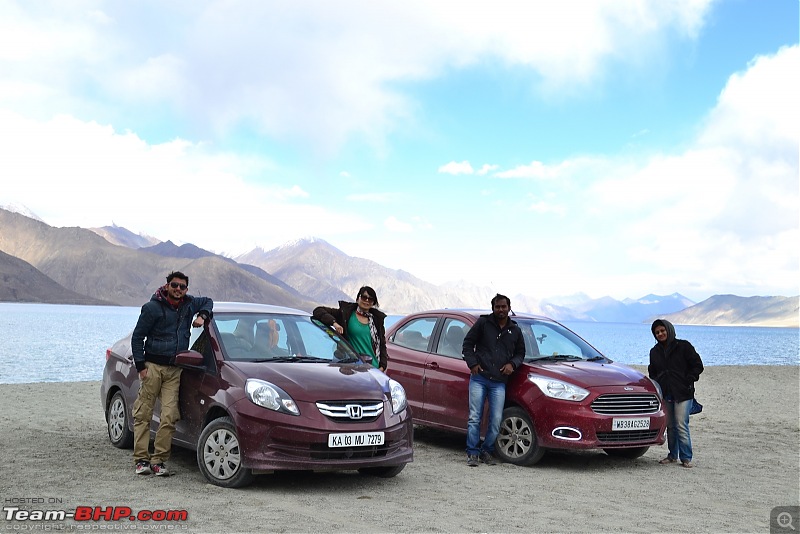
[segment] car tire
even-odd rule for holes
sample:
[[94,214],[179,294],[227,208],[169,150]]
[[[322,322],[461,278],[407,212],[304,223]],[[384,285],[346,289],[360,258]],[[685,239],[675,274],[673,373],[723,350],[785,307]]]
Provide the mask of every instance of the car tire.
[[642,456],[649,450],[649,446],[644,446],[642,447],[624,448],[606,449],[603,450],[610,456],[628,459],[634,459],[638,458]]
[[509,407],[504,410],[495,448],[496,455],[504,462],[523,466],[536,464],[545,453],[545,449],[539,446],[534,426],[527,412],[520,407]]
[[364,468],[358,470],[361,475],[373,476],[383,478],[392,478],[398,475],[404,469],[406,464],[400,464],[402,465],[391,466],[387,466]]
[[106,414],[107,427],[108,435],[112,445],[118,448],[125,449],[131,449],[133,446],[133,433],[130,429],[130,422],[127,407],[123,393],[120,391],[116,391],[111,400],[107,405]]
[[254,476],[251,469],[245,468],[242,464],[242,458],[235,426],[230,417],[222,417],[213,420],[204,428],[198,440],[197,453],[197,461],[200,471],[209,482],[218,486],[229,488],[238,488],[249,484],[253,480]]

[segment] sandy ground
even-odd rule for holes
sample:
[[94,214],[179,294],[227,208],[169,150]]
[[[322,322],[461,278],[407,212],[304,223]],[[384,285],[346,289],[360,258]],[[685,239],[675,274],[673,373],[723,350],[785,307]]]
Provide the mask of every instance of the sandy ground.
[[[196,467],[194,452],[177,448],[169,464],[176,475],[162,478],[134,476],[130,451],[115,449],[108,442],[97,382],[0,385],[0,498],[4,499],[0,531],[148,530],[216,533],[243,532],[770,532],[770,515],[774,507],[800,505],[799,367],[729,367],[708,367],[697,388],[706,411],[692,418],[691,427],[695,451],[695,469],[657,465],[667,447],[651,448],[644,457],[632,461],[612,458],[601,452],[573,454],[549,453],[533,468],[509,465],[466,467],[463,437],[418,427],[415,432],[415,459],[396,479],[365,478],[355,473],[290,473],[259,476],[252,486],[235,491],[207,484]],[[74,522],[9,519],[9,509],[73,511],[78,507],[129,507],[135,512],[146,510],[187,510],[188,521],[159,523],[123,521]]]

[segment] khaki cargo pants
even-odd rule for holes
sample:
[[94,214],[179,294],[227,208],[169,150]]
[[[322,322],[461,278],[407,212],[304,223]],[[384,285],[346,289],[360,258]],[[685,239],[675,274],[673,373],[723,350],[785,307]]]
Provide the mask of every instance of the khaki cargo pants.
[[[140,460],[145,460],[153,464],[163,463],[170,458],[171,443],[175,430],[175,425],[180,418],[179,407],[179,390],[181,373],[182,369],[178,367],[161,365],[146,361],[147,375],[145,379],[141,380],[137,398],[133,406],[134,428],[134,463]],[[149,450],[150,428],[155,402],[159,397],[161,402],[160,421],[154,441],[154,451],[151,457]]]

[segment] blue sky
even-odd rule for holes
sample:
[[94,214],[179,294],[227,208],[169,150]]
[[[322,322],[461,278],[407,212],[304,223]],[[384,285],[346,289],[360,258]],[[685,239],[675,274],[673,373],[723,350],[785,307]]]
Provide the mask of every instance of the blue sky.
[[52,226],[96,227],[114,224],[164,240],[187,242],[233,257],[257,247],[269,249],[301,237],[321,237],[343,251],[439,284],[461,280],[508,294],[541,298],[578,293],[619,298],[678,292],[698,301],[715,294],[796,296],[800,291],[800,173],[798,169],[800,69],[798,0],[512,2],[250,1],[36,2],[0,0],[0,205],[24,207]]

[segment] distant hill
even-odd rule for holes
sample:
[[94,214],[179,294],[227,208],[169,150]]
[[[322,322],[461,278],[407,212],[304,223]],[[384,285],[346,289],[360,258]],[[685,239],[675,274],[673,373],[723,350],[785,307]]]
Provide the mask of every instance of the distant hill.
[[169,257],[112,244],[92,231],[80,228],[54,228],[19,214],[0,209],[0,250],[27,262],[62,286],[77,293],[95,296],[105,301],[121,305],[138,306],[147,301],[157,287],[164,284],[166,274],[174,270],[181,270],[190,276],[190,293],[197,295],[207,295],[221,301],[264,302],[310,310],[314,303],[281,286],[270,283],[226,258],[211,256],[194,259]]
[[28,263],[20,259],[0,251],[0,302],[30,302],[60,304],[99,305],[107,305],[111,303],[73,292],[63,287],[36,269]]
[[[308,238],[287,243],[283,246],[268,251],[258,248],[235,258],[238,262],[254,265],[262,268],[322,305],[334,305],[339,300],[354,300],[357,291],[363,285],[369,285],[375,288],[384,311],[395,314],[403,314],[419,310],[444,307],[474,307],[474,304],[465,302],[458,294],[450,289],[426,282],[404,271],[387,268],[367,259],[351,257],[322,239]],[[488,307],[488,298],[480,307]]]
[[[358,288],[365,284],[373,286],[378,293],[384,311],[391,314],[402,314],[434,308],[459,307],[487,309],[495,291],[462,281],[440,285],[431,284],[405,271],[388,268],[366,259],[349,256],[326,241],[316,238],[297,240],[268,251],[258,248],[234,259],[220,256],[191,244],[176,245],[170,240],[139,247],[144,237],[117,226],[104,227],[119,245],[113,243],[93,230],[78,228],[54,228],[33,217],[0,208],[0,274],[3,278],[0,301],[24,302],[107,303],[139,307],[165,280],[165,275],[172,270],[182,270],[190,276],[190,293],[197,295],[208,295],[217,300],[272,303],[309,311],[318,305],[334,305],[339,299],[353,300]],[[511,294],[513,310],[542,314],[561,320],[642,323],[661,315],[679,324],[708,324],[798,326],[798,297],[742,297],[719,295],[697,304],[679,294],[664,296],[652,295],[621,301],[608,297],[593,299],[583,294],[541,300],[528,295]]]
[[638,299],[627,299],[619,301],[610,297],[604,297],[597,299],[592,299],[584,294],[578,294],[565,297],[559,297],[548,299],[542,303],[544,307],[549,309],[562,320],[576,320],[600,322],[637,323],[645,322],[652,318],[679,311],[696,303],[677,292],[667,296],[661,296],[650,294]]
[[773,326],[800,327],[800,296],[789,297],[775,296],[765,296],[743,297],[732,295],[715,295],[695,305],[676,313],[668,314],[664,317],[673,323],[681,324]]
[[88,228],[92,231],[109,241],[110,243],[135,249],[152,246],[157,244],[161,241],[153,237],[140,234],[136,234],[122,227],[113,225],[96,228]]

